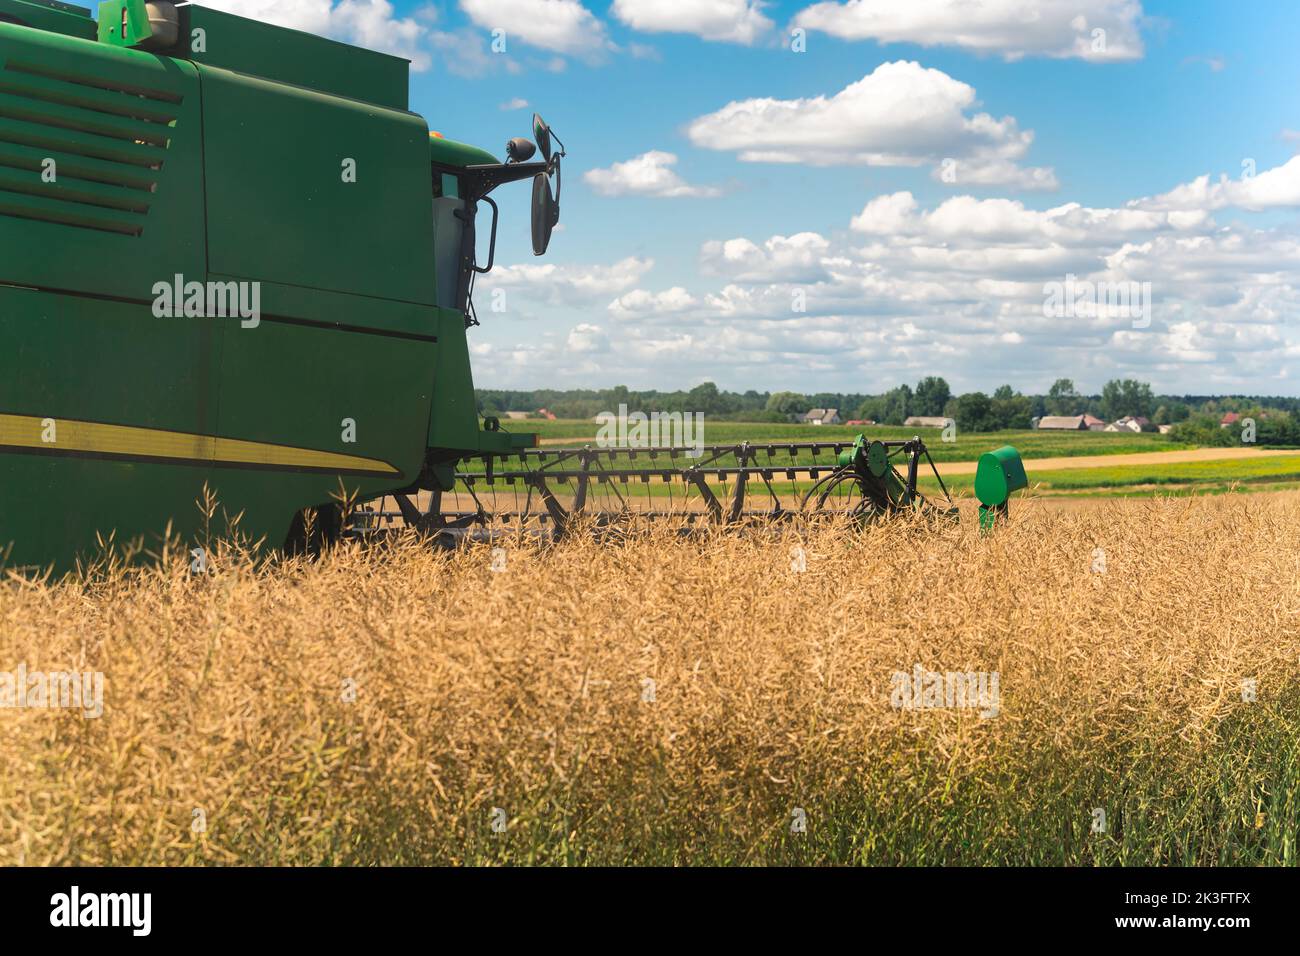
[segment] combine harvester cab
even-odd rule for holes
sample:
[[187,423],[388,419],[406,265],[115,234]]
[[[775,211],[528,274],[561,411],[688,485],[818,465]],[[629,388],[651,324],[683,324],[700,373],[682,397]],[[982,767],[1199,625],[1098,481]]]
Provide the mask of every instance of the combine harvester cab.
[[[86,9],[53,0],[0,0],[0,334],[5,344],[0,382],[0,549],[8,548],[7,566],[70,568],[109,535],[154,547],[167,526],[186,543],[225,529],[222,515],[239,515],[239,531],[274,546],[301,540],[302,509],[323,508],[321,527],[337,524],[337,498],[362,499],[449,482],[457,459],[529,446],[534,439],[479,427],[466,341],[473,276],[491,267],[476,263],[475,213],[490,204],[494,241],[497,208],[486,195],[503,182],[533,178],[534,249],[543,253],[558,216],[559,159],[546,124],[534,118],[543,160],[531,163],[532,142],[512,139],[506,164],[482,150],[443,139],[408,109],[407,61],[196,6],[123,0],[102,3],[97,24]],[[219,504],[210,524],[195,504],[207,487]]]

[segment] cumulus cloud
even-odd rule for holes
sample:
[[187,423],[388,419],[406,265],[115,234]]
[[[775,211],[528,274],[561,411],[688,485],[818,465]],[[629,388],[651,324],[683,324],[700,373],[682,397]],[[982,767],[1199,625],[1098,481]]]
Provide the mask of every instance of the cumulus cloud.
[[653,293],[640,289],[635,290],[617,298],[609,304],[608,311],[618,319],[632,319],[653,316],[675,315],[697,306],[698,300],[682,287],[676,286],[659,293]]
[[[489,296],[494,289],[503,288],[508,291],[507,301],[518,303],[522,309],[527,310],[540,304],[581,306],[603,304],[612,296],[631,289],[653,266],[653,260],[635,257],[628,257],[609,265],[558,264],[554,263],[537,264],[529,263],[498,267],[478,280],[476,299],[483,289]],[[507,311],[515,307],[507,305]]]
[[571,329],[566,340],[566,344],[569,350],[580,353],[599,352],[607,352],[609,348],[608,338],[599,326],[587,323],[582,323]]
[[828,240],[816,233],[805,232],[789,236],[772,236],[760,246],[745,238],[706,242],[701,249],[700,258],[701,271],[707,275],[717,275],[745,281],[812,281],[827,276],[825,258],[830,245]]
[[1081,59],[1094,62],[1120,61],[1141,58],[1144,51],[1139,27],[1144,13],[1137,0],[906,0],[848,0],[844,2],[818,2],[797,14],[794,25],[848,40],[873,40],[883,43],[914,43],[926,46],[953,46],[1014,60],[1027,56]]
[[1057,182],[1051,169],[1022,169],[1018,164],[1032,144],[1033,133],[1019,129],[1015,118],[968,112],[977,100],[974,88],[940,71],[908,60],[880,64],[874,71],[835,94],[789,100],[758,98],[732,102],[714,113],[695,119],[686,130],[695,146],[738,152],[741,161],[833,165],[912,166],[935,163],[940,171],[953,170],[943,181],[984,185],[1012,184],[1021,188],[1054,188]]
[[1296,155],[1280,166],[1238,179],[1230,179],[1223,173],[1215,183],[1207,174],[1153,198],[1136,201],[1135,206],[1149,209],[1207,211],[1231,207],[1255,211],[1277,208],[1292,208],[1300,206],[1300,155]]
[[759,0],[614,0],[610,12],[627,26],[646,32],[672,32],[693,34],[707,40],[731,42],[750,45],[771,31],[775,24],[761,12],[765,4]]
[[[1257,391],[1284,380],[1300,349],[1300,236],[1290,229],[1217,224],[1205,208],[1147,208],[1142,200],[1113,208],[1067,203],[1039,211],[1016,200],[960,195],[926,206],[908,191],[873,197],[852,220],[847,238],[810,233],[708,241],[700,249],[700,272],[724,280],[714,291],[630,289],[608,307],[612,315],[637,320],[614,351],[660,370],[654,378],[700,368],[691,349],[715,348],[725,341],[734,351],[710,357],[719,382],[773,381],[773,369],[796,368],[795,387],[862,388],[861,367],[869,362],[881,388],[939,369],[959,388],[992,388],[989,356],[996,356],[997,379],[1040,389],[1062,374],[1092,388],[1118,375],[1143,377],[1162,389],[1193,391]],[[1134,327],[1134,316],[1104,303],[1095,311],[1062,317],[1045,310],[1047,284],[1069,278],[1085,283],[1125,283],[1150,287],[1149,325]],[[1261,172],[1267,191],[1249,198],[1280,195]],[[662,362],[656,341],[674,358]]]
[[610,46],[603,23],[599,20],[577,0],[460,0],[460,7],[474,24],[486,30],[504,30],[508,50],[510,41],[517,39],[528,45],[555,53],[589,59],[596,59]]
[[583,179],[598,193],[605,196],[626,196],[631,195],[676,198],[686,197],[703,198],[716,197],[722,193],[717,187],[689,185],[672,167],[678,163],[678,156],[668,152],[652,150],[624,162],[614,163],[610,168],[590,170],[584,173]]
[[1026,244],[1039,246],[1044,243],[1091,244],[1122,239],[1130,235],[1197,226],[1205,222],[1205,216],[1185,216],[1178,213],[1132,208],[1090,208],[1072,202],[1042,211],[1029,209],[1021,201],[1001,198],[951,197],[929,212],[918,212],[918,204],[911,192],[905,191],[874,197],[850,222],[851,230],[878,236],[923,237],[942,242],[964,239],[995,242],[1003,245]]

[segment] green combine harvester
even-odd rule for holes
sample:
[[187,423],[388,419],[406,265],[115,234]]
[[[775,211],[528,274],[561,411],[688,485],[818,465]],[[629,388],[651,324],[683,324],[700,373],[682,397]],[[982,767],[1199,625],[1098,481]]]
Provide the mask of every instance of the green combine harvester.
[[[676,449],[538,449],[534,435],[509,433],[476,410],[468,347],[474,277],[491,269],[499,209],[488,194],[509,181],[531,180],[533,252],[543,255],[558,217],[563,144],[536,115],[532,140],[511,139],[504,164],[484,150],[444,138],[408,108],[408,61],[189,4],[112,0],[91,11],[56,0],[0,0],[0,543],[6,566],[69,569],[108,539],[156,544],[166,529],[190,542],[212,529],[196,503],[208,489],[245,534],[274,546],[306,547],[309,528],[327,537],[398,522],[436,532],[468,532],[497,520],[538,521],[561,531],[573,514],[590,509],[591,486],[679,483],[708,520],[735,521],[760,513],[746,507],[746,486],[799,475],[814,483],[794,508],[777,504],[761,514],[828,508],[884,513],[926,506],[915,487],[922,441],[704,446],[701,457],[678,466]],[[1018,456],[1004,448],[990,480],[989,521],[1024,479]],[[507,487],[525,491],[522,508],[488,507],[485,493]],[[485,264],[478,258],[478,230],[487,234]],[[641,452],[649,468],[619,467]]]

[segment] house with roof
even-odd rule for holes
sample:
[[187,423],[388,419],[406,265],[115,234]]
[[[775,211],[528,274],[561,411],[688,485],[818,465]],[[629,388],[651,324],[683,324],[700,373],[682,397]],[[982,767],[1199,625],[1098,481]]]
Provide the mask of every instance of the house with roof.
[[1040,430],[1086,430],[1087,426],[1084,420],[1084,416],[1042,416],[1038,421],[1036,427]]
[[830,425],[840,424],[840,419],[837,408],[812,408],[799,419],[806,424],[821,425],[825,424]]
[[1220,423],[1220,428],[1227,428],[1239,422],[1241,418],[1240,414],[1236,412],[1227,412],[1222,416]]
[[1125,416],[1114,422],[1104,427],[1105,432],[1129,432],[1138,433],[1151,430],[1149,419],[1141,416]]
[[934,428],[946,428],[952,420],[942,416],[911,416],[906,419],[903,424],[907,427]]

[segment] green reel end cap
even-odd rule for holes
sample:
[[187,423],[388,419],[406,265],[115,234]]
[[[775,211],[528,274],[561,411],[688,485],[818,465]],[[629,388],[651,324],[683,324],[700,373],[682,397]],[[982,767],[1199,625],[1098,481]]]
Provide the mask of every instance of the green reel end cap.
[[976,497],[984,506],[993,507],[1007,503],[1013,492],[1026,488],[1028,483],[1021,457],[1017,450],[1010,446],[1004,446],[981,456],[978,462],[974,485]]

